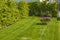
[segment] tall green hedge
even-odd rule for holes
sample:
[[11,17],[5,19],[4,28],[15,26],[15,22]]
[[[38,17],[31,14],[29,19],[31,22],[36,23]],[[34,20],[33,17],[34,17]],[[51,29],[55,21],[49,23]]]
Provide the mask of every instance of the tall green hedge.
[[27,2],[22,1],[18,4],[18,8],[20,12],[21,18],[27,18],[29,13],[29,6]]
[[10,0],[9,1],[7,0],[7,2],[1,4],[0,7],[0,24],[2,27],[9,26],[13,24],[19,20],[20,18],[19,11],[17,5],[14,1]]
[[52,17],[57,17],[58,13],[58,7],[57,3],[51,3],[49,8],[50,10],[51,15],[52,13]]
[[47,3],[47,1],[42,1],[44,2],[33,2],[29,3],[30,7],[29,5],[30,10],[29,13],[31,15],[44,16],[45,15],[53,17],[57,17],[58,9],[57,3],[56,2],[52,3]]
[[38,2],[31,2],[30,4],[29,2],[29,7],[30,11],[29,9],[29,15],[33,16],[31,15],[33,15],[37,16],[40,10],[38,6],[39,6],[40,3]]

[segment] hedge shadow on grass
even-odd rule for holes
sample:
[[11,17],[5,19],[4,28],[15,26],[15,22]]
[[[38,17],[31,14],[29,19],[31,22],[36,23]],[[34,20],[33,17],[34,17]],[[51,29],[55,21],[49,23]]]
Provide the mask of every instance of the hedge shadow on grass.
[[36,23],[36,25],[47,25],[47,23]]

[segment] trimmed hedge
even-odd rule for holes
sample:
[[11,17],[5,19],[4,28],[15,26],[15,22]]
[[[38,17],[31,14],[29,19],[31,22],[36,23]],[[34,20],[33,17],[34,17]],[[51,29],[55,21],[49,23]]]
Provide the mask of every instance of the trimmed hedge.
[[[29,9],[29,15],[31,16],[33,15],[37,16],[38,14],[39,13],[40,13],[40,6],[39,8],[40,3],[38,2],[33,2],[29,3],[30,6],[29,7],[30,11]],[[40,15],[41,14],[39,14],[39,15]]]
[[31,15],[35,15],[36,17],[36,15],[39,16],[44,16],[45,15],[53,17],[57,17],[58,10],[57,3],[56,2],[52,3],[48,3],[45,1],[43,2],[33,2],[29,3],[30,7],[29,5],[30,10],[29,14]]
[[27,2],[22,1],[18,4],[18,8],[20,12],[21,18],[27,18],[29,13],[29,7],[27,6],[29,6]]
[[0,24],[2,27],[9,26],[13,24],[19,20],[20,18],[19,11],[17,7],[16,3],[10,0],[8,1],[7,2],[0,5]]

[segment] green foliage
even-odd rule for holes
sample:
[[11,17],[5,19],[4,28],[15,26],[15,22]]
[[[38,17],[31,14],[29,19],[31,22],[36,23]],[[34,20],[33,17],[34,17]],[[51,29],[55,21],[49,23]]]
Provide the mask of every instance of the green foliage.
[[29,6],[27,3],[27,2],[22,1],[18,4],[18,8],[20,12],[21,18],[24,18],[28,17],[29,11],[28,5]]
[[4,26],[9,26],[18,21],[20,17],[19,12],[19,11],[15,2],[11,0],[8,1],[8,0],[7,1],[7,2],[0,5],[0,22],[1,26],[6,27]]
[[57,3],[56,2],[52,3],[47,3],[47,1],[43,1],[43,2],[38,3],[40,2],[35,2],[29,3],[30,7],[29,5],[30,10],[29,14],[31,15],[44,16],[45,15],[53,17],[57,17],[58,10],[57,5]]
[[41,16],[48,15],[46,16],[56,17],[57,16],[57,12],[59,11],[57,11],[58,7],[57,9],[57,3],[47,3],[47,1],[41,2],[32,2],[28,3],[24,1],[21,1],[21,2],[17,4],[15,1],[11,0],[0,0],[0,26],[4,26],[3,27],[12,25],[13,24],[18,21],[18,20],[22,18],[26,18],[30,15]]
[[34,16],[38,15],[38,14],[40,11],[39,7],[38,7],[40,3],[38,2],[31,2],[30,4],[29,2],[29,6],[30,12],[29,10],[29,15],[36,15]]
[[50,6],[51,9],[50,10],[52,14],[52,17],[57,17],[58,10],[58,6],[57,3],[52,3]]

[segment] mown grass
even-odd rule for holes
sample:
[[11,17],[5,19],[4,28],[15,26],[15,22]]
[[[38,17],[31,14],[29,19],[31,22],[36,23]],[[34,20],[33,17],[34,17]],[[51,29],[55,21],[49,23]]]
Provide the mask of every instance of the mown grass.
[[57,20],[54,18],[53,17],[51,21],[46,24],[48,25],[40,25],[41,22],[39,18],[37,17],[34,17],[30,18],[24,19],[18,22],[7,28],[2,30],[0,30],[0,40],[57,40]]
[[58,40],[60,40],[60,22],[59,20],[57,26],[58,24]]

